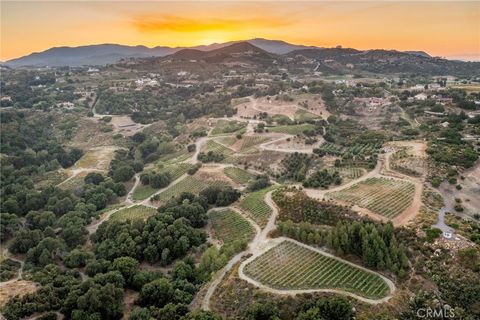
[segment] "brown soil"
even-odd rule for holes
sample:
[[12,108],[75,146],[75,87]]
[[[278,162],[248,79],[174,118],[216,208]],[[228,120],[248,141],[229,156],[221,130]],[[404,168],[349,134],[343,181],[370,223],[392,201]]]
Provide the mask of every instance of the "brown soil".
[[34,293],[37,289],[37,284],[31,281],[21,280],[17,280],[0,287],[0,307],[3,307],[7,303],[9,299],[15,296],[23,296],[29,293]]

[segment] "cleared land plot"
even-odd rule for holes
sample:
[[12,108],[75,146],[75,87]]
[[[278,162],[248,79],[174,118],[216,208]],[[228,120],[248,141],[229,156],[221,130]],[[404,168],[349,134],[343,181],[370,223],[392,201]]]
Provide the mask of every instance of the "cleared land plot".
[[384,298],[388,292],[388,286],[384,280],[377,275],[351,265],[339,260],[309,249],[290,241],[284,241],[247,264],[244,270],[246,275],[259,282],[274,289],[281,290],[337,289],[347,291],[368,298]]
[[33,293],[37,290],[37,286],[35,282],[24,280],[17,280],[0,287],[0,308],[4,306],[9,300],[15,296],[23,296],[29,293]]
[[271,132],[277,132],[295,135],[300,134],[301,134],[306,130],[315,130],[315,126],[310,124],[303,124],[299,125],[290,125],[271,127],[267,127],[267,129]]
[[186,178],[171,186],[167,189],[159,194],[159,203],[165,203],[170,199],[179,196],[183,192],[190,192],[196,194],[200,193],[201,191],[210,186],[225,186],[229,184],[222,180],[206,179],[201,177],[193,176],[188,176]]
[[391,163],[392,168],[408,175],[415,176],[420,176],[425,173],[426,167],[425,161],[423,158],[411,156],[399,158],[397,159],[393,159],[392,164]]
[[108,170],[111,161],[113,157],[114,153],[117,148],[115,147],[100,147],[88,150],[79,160],[75,163],[74,168],[87,169]]
[[248,241],[253,237],[254,233],[253,227],[251,225],[247,220],[238,213],[232,210],[226,209],[228,210],[216,210],[210,212],[209,216],[214,234],[214,237],[222,242],[222,243],[227,244],[236,241]]
[[272,213],[272,210],[264,200],[266,194],[270,191],[274,189],[274,187],[270,187],[257,191],[253,192],[246,196],[241,203],[241,207],[246,210],[249,215],[259,226],[263,228],[267,223],[269,218]]
[[[180,163],[176,165],[169,165],[162,168],[154,171],[161,173],[167,172],[170,174],[172,181],[176,180],[184,174],[190,169],[192,165],[187,163]],[[158,190],[149,185],[143,185],[138,185],[133,194],[133,200],[141,200],[145,199],[154,194]]]
[[129,220],[140,219],[145,220],[156,212],[156,209],[149,207],[148,207],[141,205],[138,205],[131,207],[120,210],[112,214],[112,216],[108,219],[111,221],[124,221]]
[[249,180],[253,178],[253,175],[246,171],[242,169],[235,167],[229,167],[224,169],[224,171],[225,175],[231,179],[236,183],[241,184],[246,184]]
[[415,187],[412,183],[395,179],[382,178],[370,178],[343,190],[326,194],[335,199],[357,205],[368,209],[375,213],[379,214],[388,218],[393,218],[400,214],[412,204]]

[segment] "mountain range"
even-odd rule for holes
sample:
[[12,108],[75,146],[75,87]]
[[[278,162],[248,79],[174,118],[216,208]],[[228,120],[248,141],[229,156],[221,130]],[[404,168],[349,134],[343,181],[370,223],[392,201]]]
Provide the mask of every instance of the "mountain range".
[[94,65],[104,65],[114,63],[122,59],[133,58],[162,57],[187,49],[202,51],[209,51],[230,46],[237,43],[247,42],[270,53],[279,54],[284,54],[301,49],[317,48],[312,46],[296,45],[279,40],[270,40],[257,38],[244,41],[233,41],[222,43],[217,43],[186,48],[182,47],[171,48],[173,47],[160,46],[149,48],[145,46],[132,46],[113,44],[104,44],[73,47],[56,47],[40,52],[33,53],[25,56],[9,60],[5,64],[12,67],[25,66],[71,66]]
[[[174,48],[162,46],[151,48],[143,46],[127,46],[115,44],[89,45],[90,46],[52,48],[39,53],[33,53],[27,56],[7,61],[5,64],[10,67],[31,66],[70,66],[119,64],[126,63],[140,69],[159,67],[158,63],[162,62],[162,68],[178,66],[178,61],[183,67],[187,64],[193,68],[209,65],[210,70],[214,65],[218,68],[222,66],[239,65],[254,67],[262,66],[267,68],[275,64],[295,64],[300,67],[306,64],[317,64],[315,70],[327,74],[359,73],[364,72],[384,74],[401,73],[440,75],[461,75],[476,76],[480,75],[480,62],[464,62],[433,57],[422,51],[402,51],[378,49],[372,50],[361,50],[340,47],[330,48],[324,48],[292,44],[279,40],[253,39],[245,41],[237,41],[185,48]],[[169,61],[174,63],[165,65]]]

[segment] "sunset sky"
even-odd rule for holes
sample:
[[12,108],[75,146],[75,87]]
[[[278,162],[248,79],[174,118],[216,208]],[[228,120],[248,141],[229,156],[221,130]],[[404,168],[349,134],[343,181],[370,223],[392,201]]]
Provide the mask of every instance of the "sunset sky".
[[57,46],[72,46],[107,43],[154,46],[186,46],[255,38],[280,39],[292,43],[330,47],[338,45],[360,49],[382,48],[404,50],[423,50],[433,55],[472,60],[480,60],[480,2],[476,1],[425,1],[421,2],[401,1],[320,1],[298,2],[289,1],[277,2],[265,1],[259,2],[201,1],[187,2],[183,1],[171,2],[152,1],[148,2],[118,1],[5,1],[1,1],[1,41],[0,60],[6,60]]

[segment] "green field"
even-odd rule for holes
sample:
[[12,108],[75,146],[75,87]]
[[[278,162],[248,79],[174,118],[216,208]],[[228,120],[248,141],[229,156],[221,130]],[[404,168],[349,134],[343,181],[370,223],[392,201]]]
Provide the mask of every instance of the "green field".
[[315,130],[315,126],[311,124],[302,124],[298,125],[288,125],[272,127],[268,127],[267,129],[271,132],[277,132],[291,134],[293,135],[302,134],[304,130]]
[[227,244],[236,241],[248,241],[252,238],[254,234],[254,230],[250,223],[243,217],[238,213],[229,209],[224,210],[215,210],[210,212],[209,216],[214,234],[214,237],[222,242],[222,243]]
[[239,184],[245,184],[254,177],[253,176],[253,175],[246,171],[242,169],[235,167],[229,167],[224,169],[224,174],[235,182]]
[[302,122],[306,122],[306,121],[320,118],[321,117],[317,115],[312,113],[305,110],[300,110],[296,111],[294,116],[295,120]]
[[210,186],[223,186],[228,185],[226,182],[218,180],[212,180],[202,179],[195,176],[187,176],[187,177],[175,184],[170,186],[170,187],[159,194],[159,203],[165,203],[170,199],[179,196],[183,192],[190,192],[196,194],[200,193],[201,191]]
[[264,227],[267,223],[270,216],[272,212],[272,210],[267,204],[264,200],[265,195],[276,187],[270,187],[257,191],[253,192],[246,196],[241,203],[241,207],[246,210],[249,215],[260,227]]
[[342,290],[357,294],[364,297],[376,299],[385,297],[388,292],[388,286],[384,280],[376,274],[368,272],[339,260],[301,246],[291,241],[283,241],[254,260],[246,265],[244,270],[246,275],[255,280],[269,287],[280,290],[336,289]]
[[339,191],[326,194],[332,198],[360,206],[368,209],[375,213],[382,215],[389,218],[393,218],[401,213],[412,204],[415,187],[412,183],[405,181],[394,179],[385,178],[370,178],[354,185],[346,189]]
[[109,221],[124,221],[129,220],[140,219],[145,220],[156,212],[156,209],[149,207],[148,207],[141,205],[137,205],[132,207],[122,209],[112,214],[110,218],[109,217]]

